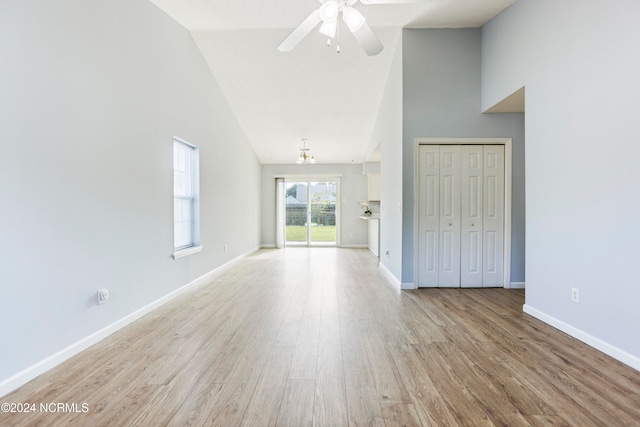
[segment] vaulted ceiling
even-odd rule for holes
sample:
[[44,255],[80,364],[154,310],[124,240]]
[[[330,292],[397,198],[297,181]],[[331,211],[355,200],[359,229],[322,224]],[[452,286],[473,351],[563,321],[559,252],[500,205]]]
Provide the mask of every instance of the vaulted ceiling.
[[[455,28],[480,27],[517,0],[444,0],[420,4],[389,4],[369,5],[356,2],[355,7],[362,13],[385,49],[377,56],[367,56],[346,27],[342,26],[336,41],[327,48],[327,37],[314,30],[290,53],[276,50],[281,41],[320,4],[320,0],[150,0],[190,31],[261,162],[266,163],[294,163],[303,138],[308,138],[308,143],[319,163],[360,163],[365,161],[372,129],[401,33],[401,28]],[[340,53],[336,53],[336,42],[340,44]]]

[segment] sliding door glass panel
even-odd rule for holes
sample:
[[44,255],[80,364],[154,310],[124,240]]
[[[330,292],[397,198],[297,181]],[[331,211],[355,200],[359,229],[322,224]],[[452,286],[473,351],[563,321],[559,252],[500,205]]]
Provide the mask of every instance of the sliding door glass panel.
[[305,182],[286,182],[285,189],[285,210],[286,232],[286,244],[307,244],[308,240],[308,232],[307,228],[308,220],[308,184]]
[[324,244],[335,244],[336,240],[336,198],[337,188],[335,180],[326,182],[309,182],[310,196],[310,242]]

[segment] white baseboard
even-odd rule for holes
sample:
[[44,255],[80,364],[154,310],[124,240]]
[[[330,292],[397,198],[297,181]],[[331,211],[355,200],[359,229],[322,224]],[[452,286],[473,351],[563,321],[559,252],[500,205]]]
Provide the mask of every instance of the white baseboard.
[[566,323],[526,304],[522,306],[524,312],[546,323],[589,345],[623,363],[635,369],[640,371],[640,358],[629,353]]
[[184,293],[190,288],[207,283],[213,276],[256,251],[258,249],[254,249],[246,253],[235,258],[187,284],[175,290],[153,302],[135,311],[115,322],[97,331],[25,369],[8,378],[0,381],[0,397],[4,396],[49,370],[126,326],[157,308],[174,299]]
[[393,284],[399,288],[403,290],[411,290],[416,289],[414,283],[403,283],[391,273],[391,271],[381,262],[380,261],[379,266],[379,267],[382,271]]
[[341,244],[340,247],[343,248],[348,248],[365,249],[369,247],[365,244]]
[[401,288],[401,283],[391,272],[384,264],[380,262],[378,265],[380,269],[385,275],[393,284],[399,288]]
[[407,282],[401,284],[401,289],[404,290],[413,290],[417,289],[417,288],[413,282]]
[[509,286],[509,289],[525,289],[525,282],[511,282]]
[[264,243],[260,245],[260,249],[261,248],[267,249],[276,248],[276,244],[264,244]]

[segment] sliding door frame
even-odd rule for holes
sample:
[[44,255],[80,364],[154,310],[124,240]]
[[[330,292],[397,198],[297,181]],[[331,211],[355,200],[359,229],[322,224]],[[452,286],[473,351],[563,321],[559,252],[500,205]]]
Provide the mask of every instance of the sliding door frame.
[[[510,280],[511,276],[511,227],[512,205],[512,138],[431,138],[421,137],[414,139],[414,228],[416,231],[419,221],[420,198],[419,189],[419,149],[420,145],[503,145],[505,162],[504,165],[504,232],[503,249],[504,247],[503,260],[504,267],[503,274],[503,280],[504,288],[510,288],[511,284]],[[414,288],[418,289],[419,249],[419,240],[414,231]]]
[[[281,175],[274,176],[274,178],[283,178],[285,189],[288,182],[311,182],[336,181],[336,205],[335,214],[336,226],[335,247],[340,247],[341,245],[341,182],[342,174],[321,174],[299,175],[291,175],[283,174]],[[308,234],[306,244],[303,246],[312,247],[310,246],[327,247],[334,247],[333,245],[324,245],[320,244],[314,245]],[[286,238],[283,246],[287,247]],[[306,194],[310,195],[310,190],[308,189]],[[309,226],[306,233],[310,232]],[[286,214],[283,220],[286,221]],[[286,228],[286,224],[282,225]]]

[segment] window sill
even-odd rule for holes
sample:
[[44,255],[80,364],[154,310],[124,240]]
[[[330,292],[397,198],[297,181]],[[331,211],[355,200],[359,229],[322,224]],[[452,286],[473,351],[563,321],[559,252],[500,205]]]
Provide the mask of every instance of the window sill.
[[200,252],[203,248],[203,246],[195,246],[183,249],[174,252],[172,256],[174,260],[188,256],[192,254]]

